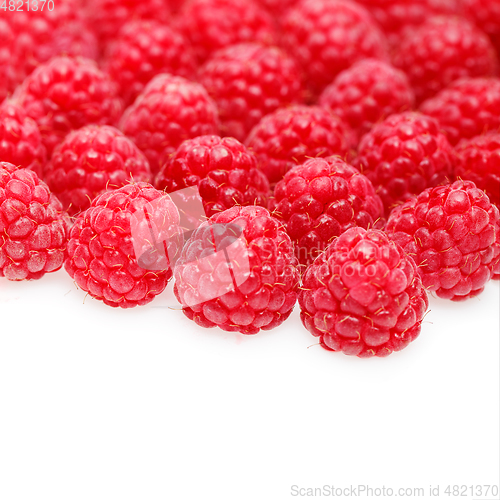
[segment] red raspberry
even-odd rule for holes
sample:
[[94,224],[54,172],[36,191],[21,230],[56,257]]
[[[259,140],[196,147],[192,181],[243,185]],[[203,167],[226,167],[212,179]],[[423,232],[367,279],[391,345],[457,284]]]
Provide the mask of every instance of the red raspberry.
[[255,42],[269,45],[275,43],[275,33],[272,19],[259,5],[252,0],[191,0],[186,2],[179,15],[178,22],[180,28],[192,44],[199,62],[203,63],[218,50],[232,45],[244,42]]
[[360,61],[338,75],[332,84],[327,87],[320,96],[319,104],[344,120],[356,133],[358,140],[377,123],[390,115],[411,109],[414,104],[414,95],[405,74],[385,62],[371,59]]
[[234,138],[221,138],[217,136],[202,136],[184,142],[165,165],[156,178],[155,186],[170,193],[192,186],[198,186],[205,212],[208,217],[225,210],[235,205],[257,205],[266,206],[269,189],[269,185],[265,176],[257,167],[256,157]]
[[160,169],[183,141],[198,136],[218,133],[218,119],[216,106],[202,85],[171,75],[163,74],[155,77],[144,89],[133,104],[125,112],[121,121],[121,128],[126,135],[130,137],[148,158],[153,176]]
[[500,133],[491,132],[478,137],[463,141],[457,146],[457,163],[455,171],[457,177],[466,180],[473,181],[477,187],[485,191],[491,202],[500,207]]
[[496,78],[464,78],[455,82],[432,98],[424,102],[420,108],[421,112],[438,119],[441,128],[452,145],[456,145],[461,139],[471,138],[487,131],[500,129],[500,80]]
[[291,313],[296,301],[299,282],[299,275],[291,241],[277,220],[272,217],[266,209],[259,207],[234,207],[212,217],[198,228],[184,247],[181,257],[176,266],[174,293],[183,307],[184,314],[201,326],[208,328],[217,326],[225,331],[237,331],[244,334],[255,334],[262,330],[271,330],[285,321]]
[[259,167],[266,175],[270,183],[275,183],[281,180],[287,171],[313,157],[323,157],[333,155],[344,157],[348,155],[350,148],[349,136],[350,132],[342,120],[330,114],[327,110],[314,106],[292,106],[287,108],[280,109],[264,117],[252,130],[246,141],[247,147],[255,153],[259,162]]
[[155,76],[161,73],[168,73],[192,79],[195,73],[195,64],[194,55],[183,35],[166,25],[156,21],[148,20],[136,20],[128,23],[123,27],[114,43],[110,44],[106,53],[104,65],[105,69],[119,85],[121,95],[127,105],[134,101],[149,81]]
[[367,58],[388,59],[386,42],[378,27],[366,9],[359,5],[346,0],[304,0],[289,10],[283,20],[283,43],[289,53],[295,57],[306,77],[310,91],[316,97],[341,72],[359,60]]
[[289,171],[277,185],[274,192],[276,208],[273,214],[284,221],[287,232],[295,244],[296,254],[301,264],[306,265],[311,263],[334,239],[351,227],[359,226],[365,228],[372,226],[383,215],[383,206],[370,181],[356,169],[337,157],[329,157],[325,159],[311,159]]
[[17,83],[23,77],[19,75],[18,63],[14,59],[14,34],[8,23],[2,18],[0,21],[0,103],[14,90]]
[[82,58],[56,57],[38,67],[15,92],[13,99],[22,106],[27,114],[36,121],[40,129],[45,147],[50,157],[53,150],[71,130],[77,129],[89,124],[114,124],[118,119],[122,111],[122,104],[116,93],[116,86],[105,73],[99,70],[95,62]]
[[381,198],[387,214],[397,205],[420,193],[425,189],[445,182],[452,177],[454,152],[446,137],[439,130],[438,121],[414,111],[390,116],[382,122],[374,126],[372,130],[362,138],[354,165],[372,181],[377,193]]
[[63,264],[66,248],[69,225],[69,218],[62,210],[60,202],[50,192],[46,184],[39,179],[35,172],[22,168],[18,168],[8,162],[0,162],[0,275],[12,281],[40,279],[45,273],[57,271]]
[[437,17],[429,20],[414,30],[410,30],[403,36],[393,60],[394,64],[406,73],[414,90],[418,103],[432,96],[459,78],[468,77],[490,76],[495,74],[498,68],[498,61],[493,47],[487,36],[473,25],[464,19],[448,17]]
[[352,228],[335,240],[328,248],[306,271],[299,299],[302,323],[314,336],[319,337],[320,345],[326,349],[364,358],[375,356],[383,357],[404,348],[418,337],[424,315],[428,307],[428,300],[414,262],[399,246],[390,241],[383,232],[376,230],[365,231],[361,228]]
[[169,196],[155,189],[147,183],[134,183],[112,191],[108,191],[95,198],[89,208],[80,214],[71,230],[65,269],[81,289],[87,292],[93,297],[113,307],[129,308],[149,303],[164,290],[172,275],[168,256],[160,253],[153,233],[149,234],[160,220],[162,225],[158,229],[158,240],[174,241],[169,237],[177,233],[179,228],[179,213]]
[[266,115],[281,107],[302,101],[302,87],[299,73],[293,60],[278,48],[249,43],[231,46],[216,53],[200,70],[200,80],[217,104],[221,121],[221,130],[224,135],[233,136],[242,142],[254,126]]
[[500,0],[462,0],[463,4],[464,15],[475,23],[483,31],[489,35],[497,50],[497,52],[500,56]]
[[45,179],[51,190],[61,201],[65,210],[72,215],[88,208],[95,197],[108,189],[113,189],[121,187],[133,180],[139,182],[148,182],[151,176],[148,161],[135,144],[118,130],[110,126],[102,126],[91,125],[72,132],[66,136],[64,140],[54,151],[50,162],[45,169]]
[[46,161],[46,152],[38,126],[34,121],[26,115],[22,108],[9,101],[4,101],[0,107],[0,157],[3,161],[32,170],[41,178]]
[[479,294],[484,288],[485,283],[495,274],[500,274],[500,218],[498,208],[490,202],[488,197],[470,181],[457,181],[450,185],[427,189],[417,197],[407,202],[393,211],[387,223],[386,231],[416,262],[425,287],[436,292],[438,297],[459,301]]

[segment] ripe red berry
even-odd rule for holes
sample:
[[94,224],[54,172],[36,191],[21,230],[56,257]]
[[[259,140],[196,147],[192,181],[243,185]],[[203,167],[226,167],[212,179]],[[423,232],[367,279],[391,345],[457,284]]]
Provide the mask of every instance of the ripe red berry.
[[453,82],[463,77],[469,77],[490,76],[495,74],[498,68],[498,61],[493,47],[487,36],[477,28],[464,19],[449,17],[436,17],[429,20],[414,30],[409,30],[403,37],[393,58],[394,64],[406,73],[414,90],[418,102],[431,97]]
[[265,176],[257,167],[256,157],[234,138],[221,138],[217,136],[201,136],[182,143],[156,177],[155,186],[170,193],[192,186],[198,186],[200,196],[203,202],[205,212],[208,217],[225,210],[235,205],[257,205],[266,206],[269,192],[269,185]]
[[199,325],[208,328],[217,326],[225,331],[237,331],[244,334],[255,334],[262,330],[270,330],[284,322],[291,313],[296,301],[299,282],[299,275],[291,241],[277,220],[272,217],[266,209],[259,207],[234,207],[214,216],[198,228],[187,242],[175,269],[175,281],[174,293],[181,304],[185,314]]
[[17,67],[18,65],[14,58],[14,34],[8,23],[2,18],[0,21],[0,102],[2,102],[15,88],[18,82],[22,77]]
[[61,201],[65,210],[72,215],[88,208],[91,202],[96,196],[109,189],[114,189],[124,186],[132,181],[141,182],[147,182],[151,180],[151,175],[147,159],[134,143],[114,127],[90,125],[81,129],[71,132],[54,151],[52,157],[45,170],[45,179],[51,190]]
[[432,98],[424,102],[420,107],[421,112],[437,119],[442,130],[452,145],[456,145],[460,140],[474,137],[490,130],[494,131],[500,129],[500,80],[496,78],[464,78],[455,82]]
[[119,85],[119,91],[127,106],[131,104],[147,83],[155,76],[161,73],[167,73],[193,79],[196,66],[193,52],[183,35],[167,25],[154,20],[135,20],[124,25],[117,37],[108,47],[105,55],[104,68]]
[[299,72],[293,60],[276,47],[267,47],[257,44],[250,43],[236,45],[220,50],[200,69],[200,81],[218,105],[222,135],[230,135],[243,142],[251,129],[266,115],[281,107],[302,102],[302,87]]
[[483,31],[489,35],[497,50],[498,55],[500,55],[500,4],[499,0],[462,0],[463,14],[472,21]]
[[367,59],[358,62],[348,69],[340,73],[330,85],[326,87],[319,99],[319,104],[344,120],[355,131],[358,140],[377,123],[392,114],[409,110],[413,107],[415,98],[405,74],[383,61]]
[[373,184],[377,193],[381,197],[387,215],[397,205],[420,193],[425,189],[448,181],[452,178],[454,159],[454,152],[446,137],[440,132],[438,122],[430,117],[413,112],[392,115],[377,125],[361,139],[358,151],[358,156],[353,163]]
[[337,157],[311,159],[289,171],[282,180],[276,185],[274,193],[276,206],[273,215],[284,221],[286,230],[295,245],[296,254],[300,263],[304,265],[310,264],[319,253],[323,252],[332,241],[351,227],[359,226],[365,228],[371,227],[383,215],[383,206],[370,181],[356,169]]
[[415,198],[394,210],[388,220],[386,230],[390,237],[399,244],[415,260],[424,285],[428,289],[435,292],[438,297],[459,301],[479,294],[488,280],[495,274],[500,274],[500,221],[498,208],[492,204],[486,194],[475,186],[472,181],[457,181],[452,184],[428,189]]
[[375,22],[366,9],[360,5],[344,0],[302,0],[285,15],[282,23],[283,35],[283,44],[287,51],[295,57],[306,78],[309,89],[314,97],[320,94],[323,89],[334,80],[337,75],[357,61],[366,58],[388,59],[386,41]]
[[456,176],[461,179],[473,181],[477,187],[485,191],[491,202],[500,207],[500,133],[496,132],[490,132],[483,135],[467,140],[462,141],[458,146],[456,150],[457,154],[457,162],[455,172]]
[[39,279],[46,273],[57,271],[63,264],[66,249],[69,226],[69,218],[63,211],[60,203],[33,171],[16,167],[10,163],[0,162],[0,275],[14,281]]
[[183,78],[166,74],[155,76],[135,101],[125,112],[120,123],[121,130],[132,139],[149,160],[151,170],[154,176],[184,140],[190,139],[198,136],[218,133],[218,122],[217,107],[202,85],[187,80]]
[[71,230],[65,269],[80,288],[93,297],[113,307],[129,308],[149,303],[164,290],[172,275],[169,256],[158,251],[158,242],[175,243],[173,236],[177,235],[179,230],[179,213],[169,196],[155,189],[147,183],[134,183],[115,190],[105,192],[93,200],[92,205],[78,216]]
[[319,337],[320,345],[326,349],[364,358],[375,356],[383,357],[400,350],[416,339],[421,330],[421,324],[428,306],[427,296],[413,260],[381,231],[352,228],[341,235],[315,261],[306,271],[299,299],[302,323],[314,336]]
[[77,129],[89,124],[115,124],[122,112],[122,104],[117,95],[116,86],[106,74],[99,70],[95,62],[82,58],[56,57],[38,67],[23,83],[16,91],[13,98],[38,125],[49,157],[53,150],[71,130]]
[[3,161],[32,170],[41,178],[43,178],[43,171],[46,161],[46,152],[39,129],[35,121],[28,117],[22,108],[15,104],[9,101],[4,101],[0,106],[0,157]]
[[272,19],[267,12],[252,0],[191,0],[185,3],[178,16],[178,26],[193,46],[199,62],[203,63],[218,50],[236,44],[246,42],[254,42],[269,45],[274,44],[276,36]]

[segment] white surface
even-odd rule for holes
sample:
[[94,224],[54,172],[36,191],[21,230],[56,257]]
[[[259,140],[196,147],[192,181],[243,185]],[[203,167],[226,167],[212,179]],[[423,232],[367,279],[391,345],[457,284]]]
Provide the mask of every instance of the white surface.
[[490,283],[481,297],[459,304],[433,299],[421,336],[405,350],[384,359],[360,359],[322,350],[300,323],[297,307],[292,317],[280,328],[251,337],[200,328],[168,305],[176,306],[171,286],[149,306],[126,311],[109,308],[78,291],[63,270],[35,283],[0,282],[0,500],[200,499],[271,500],[290,499],[292,485],[307,487],[366,485],[373,487],[425,487],[426,497],[430,485],[490,484],[499,482],[499,282]]

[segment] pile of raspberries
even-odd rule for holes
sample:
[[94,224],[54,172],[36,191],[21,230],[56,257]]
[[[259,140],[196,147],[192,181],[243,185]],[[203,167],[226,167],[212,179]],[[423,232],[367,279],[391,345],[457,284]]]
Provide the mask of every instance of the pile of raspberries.
[[202,327],[251,334],[277,327],[287,319],[298,301],[302,323],[324,349],[360,357],[385,356],[404,348],[419,335],[428,307],[428,294],[456,302],[480,295],[489,279],[500,279],[500,1],[494,0],[228,0],[58,0],[47,2],[3,2],[0,12],[0,277],[13,281],[36,280],[63,268],[80,290],[111,307],[130,308],[150,303],[174,279],[173,291],[187,317]]

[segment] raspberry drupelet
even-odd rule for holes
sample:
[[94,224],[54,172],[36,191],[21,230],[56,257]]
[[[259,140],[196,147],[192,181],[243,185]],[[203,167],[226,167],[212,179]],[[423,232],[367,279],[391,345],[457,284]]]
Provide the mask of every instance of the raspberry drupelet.
[[46,161],[46,152],[39,129],[35,121],[28,117],[21,107],[9,101],[4,101],[0,106],[0,158],[4,161],[20,167],[27,168],[36,172],[39,178],[43,178],[43,172]]
[[388,60],[387,46],[386,41],[378,26],[364,6],[345,0],[301,0],[284,15],[282,26],[283,33],[282,42],[287,51],[294,56],[305,76],[313,101],[326,86],[330,84],[338,74],[359,60],[370,58]]
[[360,61],[338,75],[334,81],[324,90],[319,99],[319,104],[344,120],[355,132],[357,141],[377,123],[392,114],[407,111],[413,108],[415,99],[413,92],[406,76],[402,71],[396,69],[386,62],[372,59]]
[[65,269],[79,287],[93,297],[112,307],[130,308],[149,303],[164,290],[172,275],[170,256],[178,250],[161,251],[165,246],[180,245],[179,234],[179,212],[168,195],[157,190],[147,183],[134,183],[112,191],[108,191],[95,198],[90,207],[78,216],[71,230]]
[[131,106],[126,109],[120,123],[120,128],[127,136],[131,138],[148,159],[152,173],[154,176],[184,140],[204,135],[215,134],[219,133],[219,127],[217,107],[202,85],[174,75],[162,74],[153,78]]
[[279,222],[263,207],[234,207],[211,217],[198,228],[187,242],[175,269],[175,280],[174,293],[183,307],[184,314],[201,326],[208,328],[217,326],[225,331],[235,331],[245,334],[255,334],[262,330],[271,330],[285,321],[291,313],[296,301],[299,283],[299,273],[292,243]]
[[122,113],[122,103],[117,94],[117,88],[108,75],[101,71],[94,61],[82,58],[56,57],[46,63],[39,65],[14,93],[13,100],[23,108],[27,115],[34,119],[38,124],[49,158],[54,149],[71,130],[77,129],[89,124],[115,124]]
[[60,202],[50,191],[46,184],[38,178],[35,172],[24,168],[18,168],[10,163],[0,162],[0,275],[14,281],[40,279],[44,274],[56,271],[63,265],[68,237],[69,217],[63,211]]
[[151,178],[149,163],[144,155],[131,140],[126,137],[116,128],[109,126],[90,125],[69,133],[60,145],[54,150],[51,160],[47,165],[45,171],[45,180],[52,191],[59,199],[70,215],[74,215],[88,208],[95,197],[106,190],[119,188],[132,181],[141,182],[149,182]]
[[468,139],[491,130],[496,131],[500,130],[500,78],[464,78],[455,82],[432,98],[424,101],[420,107],[421,112],[437,119],[443,132],[454,147],[461,139]]
[[383,206],[370,181],[356,169],[337,157],[311,159],[289,171],[274,189],[275,205],[274,215],[284,222],[286,230],[295,245],[295,251],[301,265],[309,265],[319,253],[323,252],[332,241],[348,229],[356,226],[368,228],[374,225],[383,215]]
[[419,113],[407,112],[393,115],[377,125],[363,137],[358,149],[358,155],[353,163],[373,184],[377,193],[381,198],[387,215],[397,205],[420,193],[425,189],[450,181],[453,175],[454,151],[446,138],[439,130],[438,121]]
[[498,60],[491,42],[485,34],[465,19],[450,17],[435,17],[416,28],[405,33],[393,58],[394,65],[406,73],[413,88],[418,103],[433,96],[456,80],[465,77],[478,77],[495,75],[498,69]]
[[326,349],[364,358],[373,356],[384,357],[402,349],[417,338],[421,330],[421,324],[428,306],[428,299],[413,260],[381,231],[351,228],[334,241],[314,262],[305,273],[299,299],[302,321],[307,330],[319,339],[320,345]]
[[415,260],[424,285],[430,291],[435,292],[438,297],[459,301],[475,296],[482,292],[486,283],[495,275],[500,274],[500,221],[498,208],[491,203],[487,195],[470,181],[457,181],[452,184],[428,189],[415,198],[394,210],[388,220],[386,228],[387,234],[395,241]]
[[350,153],[351,139],[351,131],[340,118],[331,114],[328,110],[315,106],[304,106],[298,105],[280,109],[264,117],[252,130],[244,144],[257,156],[260,168],[266,175],[270,183],[274,184],[282,179],[291,168],[304,162],[309,158],[336,155],[345,158]]
[[228,47],[215,53],[200,70],[199,79],[218,106],[222,135],[232,136],[243,142],[251,130],[263,117],[281,107],[302,102],[303,96],[301,78],[295,62],[278,47],[269,47],[254,43],[246,43]]

